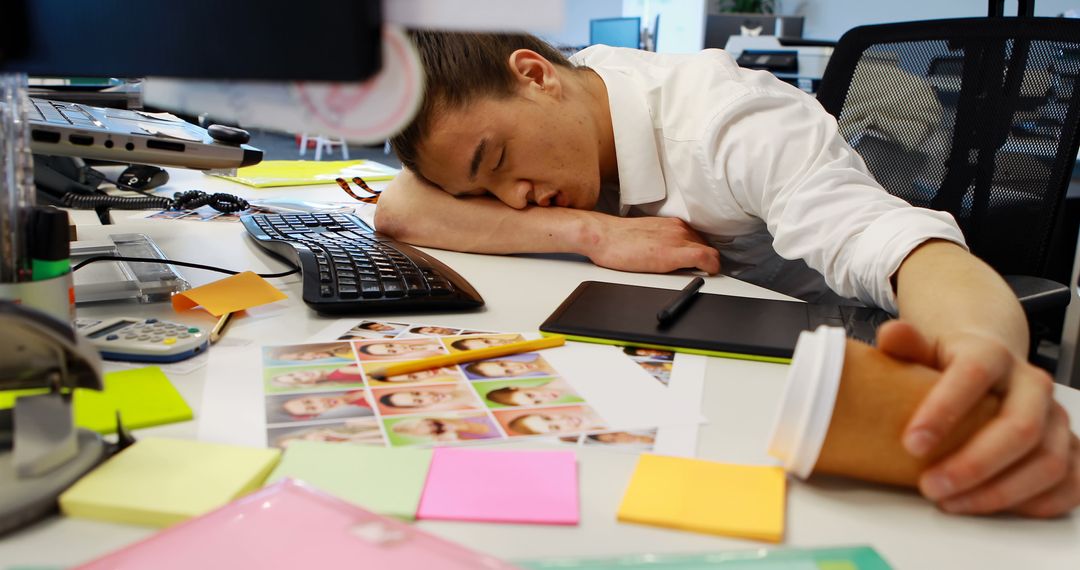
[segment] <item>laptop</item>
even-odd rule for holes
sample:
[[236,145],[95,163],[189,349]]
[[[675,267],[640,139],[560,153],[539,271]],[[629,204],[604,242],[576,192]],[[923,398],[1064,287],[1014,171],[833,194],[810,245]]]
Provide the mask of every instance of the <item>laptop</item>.
[[579,285],[539,328],[544,333],[564,334],[571,340],[609,344],[643,346],[705,355],[775,362],[790,362],[800,331],[815,329],[822,324],[844,328],[849,337],[872,344],[877,326],[893,316],[879,309],[697,293],[678,316],[665,326],[659,325],[656,314],[680,292],[673,290],[604,282],[586,281]]
[[31,97],[27,110],[32,152],[38,154],[68,156],[108,161],[181,167],[200,170],[241,167],[256,164],[262,160],[262,151],[249,145],[216,140],[204,129],[166,113],[152,113],[143,111],[97,107],[86,105]]

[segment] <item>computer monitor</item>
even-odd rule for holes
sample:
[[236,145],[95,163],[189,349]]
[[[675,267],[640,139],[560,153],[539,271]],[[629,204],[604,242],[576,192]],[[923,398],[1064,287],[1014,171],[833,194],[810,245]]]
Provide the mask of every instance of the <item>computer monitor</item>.
[[760,29],[760,35],[772,36],[777,34],[777,20],[780,20],[780,37],[802,38],[804,18],[800,16],[780,16],[768,14],[718,14],[708,16],[706,20],[704,48],[725,48],[728,38],[733,35],[741,35],[743,26],[749,29]]
[[150,75],[183,78],[348,81],[367,79],[378,71],[381,60],[381,0],[305,0],[302,5],[286,0],[104,0],[82,1],[60,0],[4,0],[0,5],[0,72],[11,71],[43,76],[141,77]]
[[641,48],[641,17],[622,17],[616,18],[594,19],[590,21],[590,45],[601,44],[616,47],[627,47],[637,49]]

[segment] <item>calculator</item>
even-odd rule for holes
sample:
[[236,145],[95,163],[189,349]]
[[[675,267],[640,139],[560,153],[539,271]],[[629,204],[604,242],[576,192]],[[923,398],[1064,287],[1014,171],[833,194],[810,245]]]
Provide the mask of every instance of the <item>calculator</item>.
[[133,317],[115,317],[101,320],[93,319],[76,319],[77,332],[97,347],[103,359],[123,361],[156,362],[162,363],[180,361],[202,353],[208,346],[209,332],[198,327],[152,318],[145,319]]

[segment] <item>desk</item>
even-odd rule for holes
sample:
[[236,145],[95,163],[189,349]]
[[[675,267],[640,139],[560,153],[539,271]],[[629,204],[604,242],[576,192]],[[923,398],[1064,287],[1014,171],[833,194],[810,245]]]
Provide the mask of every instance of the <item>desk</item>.
[[[812,547],[871,544],[896,568],[966,568],[999,569],[1074,568],[1080,560],[1080,515],[1053,521],[958,517],[942,514],[916,495],[854,482],[823,480],[810,483],[792,482],[789,493],[787,534],[783,547]],[[614,514],[635,462],[635,455],[582,447],[579,451],[582,506],[581,524],[577,528],[422,521],[419,527],[481,551],[509,559],[562,555],[610,555],[655,552],[705,552],[763,547],[763,543],[618,523]],[[476,313],[414,315],[408,320],[474,328],[514,331],[533,330],[581,280],[596,279],[678,289],[685,285],[686,276],[630,274],[603,269],[577,259],[530,256],[483,256],[433,250],[434,255],[464,275],[484,297],[488,306]],[[700,430],[699,457],[730,462],[772,463],[764,449],[787,369],[783,365],[709,358],[702,413],[710,420]],[[261,271],[283,267],[245,239],[239,224],[128,219],[113,228],[82,226],[79,234],[86,240],[125,230],[150,234],[166,254],[176,259]],[[56,517],[0,540],[0,565],[76,564],[150,535],[147,529]],[[288,301],[253,310],[251,316],[233,321],[226,337],[229,341],[268,344],[301,342],[332,321],[315,315],[300,301],[300,279],[295,276],[274,281],[291,297]],[[206,328],[215,320],[200,311],[175,314],[168,305],[80,307],[80,315],[93,316],[118,311],[164,317]],[[227,381],[206,368],[170,378],[199,415],[204,383]],[[255,195],[255,191],[195,173],[174,171],[169,191],[197,188]],[[707,278],[704,292],[778,298],[783,296],[727,277]],[[1055,385],[1058,400],[1071,412],[1073,429],[1080,430],[1080,391]],[[142,430],[137,435],[194,437],[195,422]],[[217,274],[181,269],[196,286],[217,279]],[[340,200],[340,191],[329,187],[309,190],[311,198]],[[289,191],[274,190],[257,192],[268,197]]]

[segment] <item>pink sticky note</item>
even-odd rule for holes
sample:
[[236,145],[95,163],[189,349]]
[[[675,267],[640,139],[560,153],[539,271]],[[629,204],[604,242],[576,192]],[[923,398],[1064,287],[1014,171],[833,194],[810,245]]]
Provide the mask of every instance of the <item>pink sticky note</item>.
[[572,451],[497,451],[447,447],[435,449],[428,476],[417,514],[418,519],[452,520],[573,525],[579,522],[578,486],[576,456]]

